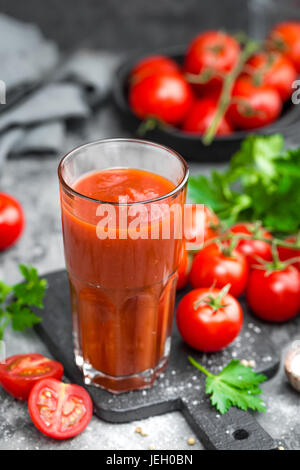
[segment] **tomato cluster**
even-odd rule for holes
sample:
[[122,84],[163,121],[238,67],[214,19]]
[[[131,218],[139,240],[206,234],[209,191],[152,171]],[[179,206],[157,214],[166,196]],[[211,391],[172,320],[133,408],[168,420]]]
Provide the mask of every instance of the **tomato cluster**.
[[63,374],[63,367],[61,363],[49,359],[39,354],[26,354],[12,356],[0,363],[0,383],[3,388],[14,397],[21,400],[28,400],[28,410],[31,418],[35,426],[43,433],[48,436],[58,439],[70,438],[82,432],[87,426],[91,419],[93,410],[92,401],[88,393],[83,387],[76,385],[61,382]]
[[[242,47],[235,37],[222,31],[213,30],[201,33],[192,40],[185,53],[183,65],[180,65],[169,57],[161,55],[150,56],[137,63],[131,73],[129,81],[129,103],[132,110],[140,119],[154,118],[163,123],[177,127],[188,133],[203,135],[211,125],[219,108],[219,101],[224,82],[224,78],[234,71],[241,57]],[[258,51],[254,53],[244,65],[241,72],[237,77],[231,92],[229,107],[221,119],[216,132],[217,135],[228,135],[239,129],[254,129],[273,123],[280,115],[284,102],[290,98],[293,90],[292,86],[300,70],[300,23],[288,22],[276,25]]]
[[[184,340],[191,346],[199,350],[207,352],[217,351],[225,347],[233,341],[240,331],[243,320],[242,309],[236,298],[245,293],[247,302],[252,312],[261,319],[272,322],[284,322],[297,315],[300,310],[300,237],[292,236],[283,241],[284,246],[275,247],[275,241],[270,233],[258,224],[248,223],[239,223],[222,232],[217,229],[216,215],[205,209],[204,223],[198,228],[194,226],[187,231],[196,235],[197,230],[204,232],[204,243],[202,248],[194,253],[183,254],[180,266],[178,290],[189,283],[193,288],[180,302],[177,311],[177,326]],[[188,256],[193,260],[187,263]]]

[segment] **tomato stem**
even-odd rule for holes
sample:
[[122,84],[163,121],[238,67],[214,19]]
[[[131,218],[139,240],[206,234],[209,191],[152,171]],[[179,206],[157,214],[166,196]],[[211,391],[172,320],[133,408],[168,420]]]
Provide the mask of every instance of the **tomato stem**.
[[148,132],[153,130],[157,128],[163,127],[163,123],[161,123],[158,119],[153,117],[150,117],[142,121],[138,127],[136,133],[137,131],[138,136],[142,137]]
[[274,242],[272,242],[272,253],[273,263],[273,267],[275,270],[278,269],[283,269],[281,268],[285,265],[282,263],[281,264],[279,257],[276,243]]
[[229,242],[229,245],[221,245],[220,249],[225,256],[231,257],[233,256],[233,252],[239,240],[238,239],[238,238],[233,235],[228,238]]
[[[230,289],[231,285],[231,283],[227,284],[222,288],[217,296],[209,295],[207,297],[195,302],[194,307],[195,311],[199,306],[202,302],[208,305],[212,308],[213,312],[216,312],[218,309],[227,307],[228,305],[221,303],[223,298],[227,295]],[[212,289],[214,286],[213,284]]]
[[235,67],[233,68],[231,72],[227,74],[223,82],[222,92],[220,96],[216,113],[213,120],[211,124],[205,133],[203,137],[202,142],[206,145],[211,144],[218,129],[219,125],[229,106],[231,102],[232,89],[237,78],[242,71],[245,64],[248,60],[260,47],[260,43],[252,40],[248,40],[245,44],[244,48]]
[[210,372],[206,369],[200,364],[190,356],[188,356],[188,359],[192,365],[202,372],[208,377],[214,377],[215,375]]
[[212,238],[203,244],[203,248],[207,246],[218,241],[222,241],[231,240],[234,238],[238,241],[239,240],[256,240],[265,242],[271,245],[274,243],[277,247],[279,246],[296,250],[299,250],[300,248],[299,242],[295,243],[288,242],[277,238],[269,238],[259,235],[254,233],[250,235],[244,234],[240,234],[236,233],[236,234],[229,233],[221,235],[217,237]]

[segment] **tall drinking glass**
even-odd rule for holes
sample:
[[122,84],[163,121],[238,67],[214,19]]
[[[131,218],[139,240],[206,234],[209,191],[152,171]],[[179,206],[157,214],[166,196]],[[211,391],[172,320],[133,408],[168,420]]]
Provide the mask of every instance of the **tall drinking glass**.
[[[188,173],[187,165],[180,155],[169,149],[151,142],[131,139],[112,139],[97,141],[77,148],[65,156],[60,163],[59,170],[63,233],[66,265],[69,278],[72,314],[75,361],[82,371],[86,383],[95,385],[117,393],[151,386],[157,376],[167,365],[170,350],[171,332],[179,258],[182,248],[182,219]],[[123,188],[124,177],[127,182]]]

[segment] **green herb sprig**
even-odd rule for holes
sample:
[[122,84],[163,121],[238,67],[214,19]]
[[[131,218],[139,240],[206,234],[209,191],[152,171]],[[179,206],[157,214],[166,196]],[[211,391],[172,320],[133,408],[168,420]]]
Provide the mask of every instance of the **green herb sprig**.
[[41,322],[41,318],[34,313],[30,307],[34,306],[39,308],[43,308],[43,300],[47,285],[47,279],[39,279],[37,269],[36,269],[30,265],[26,266],[26,265],[19,265],[19,269],[24,278],[23,282],[10,286],[0,280],[0,340],[3,339],[5,329],[10,324],[15,331],[23,331],[27,328],[31,328],[36,324]]
[[209,178],[203,175],[191,176],[189,180],[189,195],[192,202],[208,205],[220,218],[227,226],[239,221],[254,222],[258,220],[270,231],[281,234],[296,233],[300,228],[300,148],[292,150],[284,150],[284,137],[279,134],[267,136],[249,135],[242,143],[240,150],[234,154],[227,169],[223,172],[213,171]]
[[206,394],[210,395],[210,399],[211,403],[221,414],[225,414],[233,405],[245,411],[250,409],[262,412],[266,411],[266,407],[260,396],[263,391],[258,386],[266,380],[266,376],[262,374],[258,374],[249,367],[242,365],[239,360],[231,360],[223,369],[220,373],[215,375],[208,371],[199,363],[189,356],[190,363],[206,375]]

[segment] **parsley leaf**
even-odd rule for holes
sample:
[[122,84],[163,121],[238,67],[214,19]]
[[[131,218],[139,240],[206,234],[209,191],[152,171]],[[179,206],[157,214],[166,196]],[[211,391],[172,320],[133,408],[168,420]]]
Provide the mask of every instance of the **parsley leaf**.
[[[19,267],[20,271],[24,278],[24,282],[19,283],[13,286],[9,286],[0,280],[0,341],[3,337],[5,328],[11,323],[13,329],[17,331],[23,331],[27,328],[30,328],[41,321],[41,318],[34,313],[30,308],[30,307],[34,306],[39,308],[43,308],[43,300],[47,286],[47,282],[46,279],[39,279],[37,270],[30,265],[20,265]],[[9,294],[13,294],[13,297],[9,303],[8,298]]]
[[12,288],[6,284],[4,282],[0,281],[0,304],[3,303],[6,298],[10,292],[11,292]]
[[264,403],[259,395],[262,393],[259,385],[266,380],[265,375],[257,373],[250,368],[244,366],[237,360],[231,360],[223,369],[220,373],[216,375],[209,372],[201,365],[189,356],[189,361],[198,369],[206,375],[206,393],[210,395],[210,399],[213,406],[222,414],[226,413],[231,406],[235,406],[245,411],[249,409],[264,412],[266,408]]
[[47,286],[47,281],[44,279],[39,280],[37,270],[31,266],[20,265],[19,268],[24,277],[27,282],[16,284],[13,288],[14,296],[24,304],[31,306],[35,306],[43,309],[43,300],[45,289]]
[[27,328],[32,328],[36,324],[41,322],[41,318],[31,311],[29,307],[25,307],[20,305],[16,302],[12,302],[7,309],[11,319],[12,327],[15,331],[23,331]]
[[300,229],[300,148],[292,150],[284,150],[284,140],[281,134],[266,136],[250,135],[242,143],[240,148],[231,159],[228,168],[223,172],[212,171],[210,177],[199,175],[190,177],[189,184],[189,196],[193,202],[207,205],[216,212],[220,219],[229,225],[239,221],[253,221],[260,220],[270,231],[284,233],[293,233]]

